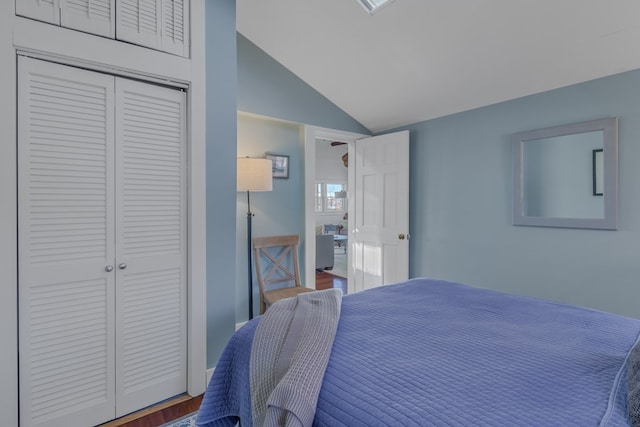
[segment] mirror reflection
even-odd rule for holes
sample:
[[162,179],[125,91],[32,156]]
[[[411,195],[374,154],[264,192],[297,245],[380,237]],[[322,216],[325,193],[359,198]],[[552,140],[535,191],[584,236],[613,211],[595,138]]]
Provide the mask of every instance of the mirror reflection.
[[592,132],[526,141],[524,145],[524,207],[526,216],[577,218],[604,218],[604,198],[593,196],[593,150],[603,149],[603,131]]
[[617,224],[617,119],[611,118],[518,133],[512,136],[514,159],[514,225],[615,229]]

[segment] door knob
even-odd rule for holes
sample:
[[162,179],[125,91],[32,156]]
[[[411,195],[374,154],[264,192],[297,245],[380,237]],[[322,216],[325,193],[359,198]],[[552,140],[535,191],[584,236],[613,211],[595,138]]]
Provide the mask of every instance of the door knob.
[[112,265],[108,265],[105,267],[105,271],[108,272],[109,272],[113,271],[114,267]]
[[405,235],[404,233],[400,233],[398,236],[398,237],[400,240],[404,240],[405,239]]
[[126,269],[127,265],[126,263],[122,263],[118,265],[118,268],[122,270]]

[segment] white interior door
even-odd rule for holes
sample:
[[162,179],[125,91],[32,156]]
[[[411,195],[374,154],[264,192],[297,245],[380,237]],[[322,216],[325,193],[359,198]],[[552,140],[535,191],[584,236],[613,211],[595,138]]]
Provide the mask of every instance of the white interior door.
[[114,77],[31,59],[20,57],[18,91],[19,296],[20,426],[49,426],[96,425],[114,418],[115,396],[114,353],[107,350],[114,348],[114,294],[115,274],[106,267],[114,263]]
[[351,235],[351,266],[354,280],[349,281],[349,293],[408,279],[409,231],[409,131],[403,131],[385,135],[362,139],[355,142],[353,159],[350,167],[354,167],[354,187],[353,191],[355,202],[352,212],[354,216]]
[[186,158],[185,93],[179,90],[118,78],[116,82],[116,236],[116,375],[117,417],[186,391],[186,323],[187,319],[186,288]]

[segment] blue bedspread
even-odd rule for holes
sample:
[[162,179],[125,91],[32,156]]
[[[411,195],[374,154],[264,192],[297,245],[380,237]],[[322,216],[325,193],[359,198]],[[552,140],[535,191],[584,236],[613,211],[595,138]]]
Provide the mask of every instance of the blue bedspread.
[[[503,294],[448,282],[416,279],[401,284],[386,286],[343,297],[340,321],[319,397],[314,424],[318,426],[538,426],[608,426],[629,425],[626,409],[625,360],[640,331],[640,321],[587,309],[540,300]],[[249,383],[249,350],[259,317],[248,323],[232,338],[218,364],[198,415],[198,425],[214,426],[233,425],[239,418],[243,427],[252,425]]]

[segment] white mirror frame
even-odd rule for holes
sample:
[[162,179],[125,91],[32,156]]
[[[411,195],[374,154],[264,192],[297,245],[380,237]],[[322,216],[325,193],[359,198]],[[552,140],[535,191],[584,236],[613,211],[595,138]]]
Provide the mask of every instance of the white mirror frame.
[[[513,161],[513,225],[573,228],[615,230],[618,226],[617,208],[618,204],[618,118],[605,118],[590,121],[535,130],[516,133],[511,136]],[[571,218],[526,216],[524,198],[524,143],[540,139],[591,132],[603,130],[604,202],[604,218]]]

